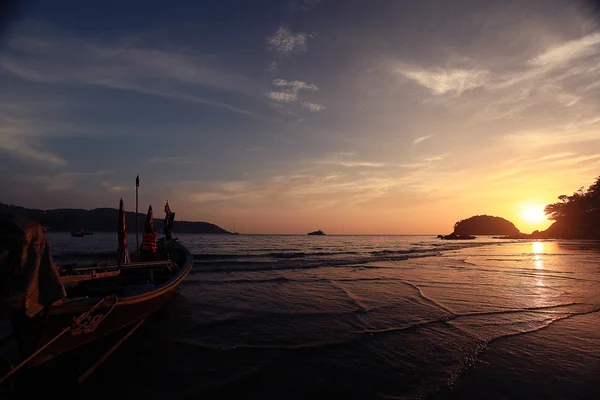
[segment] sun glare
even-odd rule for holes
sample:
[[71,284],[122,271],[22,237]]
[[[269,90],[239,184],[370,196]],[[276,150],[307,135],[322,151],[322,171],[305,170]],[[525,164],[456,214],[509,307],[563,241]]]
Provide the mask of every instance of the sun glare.
[[540,223],[545,220],[546,220],[546,216],[544,212],[544,206],[539,204],[533,204],[522,207],[521,210],[520,215],[523,219],[529,223]]

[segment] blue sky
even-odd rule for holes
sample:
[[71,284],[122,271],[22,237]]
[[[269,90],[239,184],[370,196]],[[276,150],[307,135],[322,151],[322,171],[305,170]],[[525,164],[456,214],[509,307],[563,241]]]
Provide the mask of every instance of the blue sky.
[[134,175],[141,174],[141,209],[151,203],[159,209],[167,198],[180,219],[209,221],[244,232],[293,233],[321,228],[332,233],[436,233],[449,231],[456,220],[481,213],[505,216],[526,232],[538,227],[519,214],[522,208],[552,203],[557,196],[591,184],[600,170],[600,26],[585,2],[566,0],[526,1],[311,1],[220,1],[192,2],[32,2],[18,10],[0,41],[0,183],[4,189],[0,201],[38,208],[77,207],[116,207],[121,196],[130,210],[134,205]]

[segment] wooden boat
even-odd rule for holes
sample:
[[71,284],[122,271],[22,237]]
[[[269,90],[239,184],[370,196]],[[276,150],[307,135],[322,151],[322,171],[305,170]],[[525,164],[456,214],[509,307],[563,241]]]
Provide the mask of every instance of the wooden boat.
[[[165,218],[165,237],[156,241],[156,233],[148,233],[153,242],[151,246],[156,252],[136,254],[134,258],[141,260],[131,262],[126,249],[125,214],[121,200],[119,247],[122,262],[111,265],[100,264],[79,268],[58,268],[60,282],[63,295],[56,301],[29,316],[22,312],[12,316],[13,333],[18,343],[21,362],[14,371],[22,366],[36,367],[62,354],[118,331],[129,329],[131,334],[149,316],[163,306],[193,267],[193,256],[177,239],[172,237],[173,212]],[[25,237],[38,237],[38,233],[26,232]],[[11,372],[0,379],[0,383],[15,372]],[[43,237],[44,248],[49,251]],[[41,255],[38,259],[43,261],[45,256]],[[40,269],[40,276],[46,273]],[[43,242],[36,240],[38,246]],[[48,254],[51,265],[55,267]]]
[[169,299],[192,268],[193,258],[190,252],[176,240],[158,244],[159,251],[165,256],[166,261],[133,262],[116,266],[94,266],[74,269],[60,276],[66,290],[67,297],[51,306],[44,315],[37,317],[28,328],[28,332],[18,335],[21,347],[27,349],[25,354],[33,354],[39,347],[36,343],[43,344],[50,341],[71,325],[76,318],[92,310],[67,333],[63,334],[30,361],[30,365],[35,366],[72,349],[111,333],[135,324],[143,320],[158,309]]
[[326,235],[320,228],[319,230],[307,233],[309,235]]

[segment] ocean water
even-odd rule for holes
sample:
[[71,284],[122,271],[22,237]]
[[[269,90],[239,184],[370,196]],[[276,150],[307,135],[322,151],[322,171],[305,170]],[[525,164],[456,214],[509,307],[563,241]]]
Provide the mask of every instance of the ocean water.
[[[591,241],[512,241],[484,238],[468,241],[445,241],[429,236],[177,235],[195,256],[195,267],[172,300],[97,370],[78,392],[83,396],[143,398],[191,398],[284,399],[290,398],[393,399],[600,399],[600,243]],[[49,233],[50,245],[57,264],[111,261],[116,251],[116,234],[101,234],[75,239],[64,233]],[[135,247],[133,235],[128,244]]]

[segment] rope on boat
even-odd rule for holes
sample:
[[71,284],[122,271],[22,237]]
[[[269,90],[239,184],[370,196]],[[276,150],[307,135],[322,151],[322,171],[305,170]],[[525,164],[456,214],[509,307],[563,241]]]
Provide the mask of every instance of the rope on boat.
[[80,332],[82,333],[88,331],[94,331],[101,322],[113,311],[116,306],[118,302],[118,297],[113,294],[110,296],[108,296],[101,300],[102,302],[110,297],[114,298],[113,299],[113,304],[106,314],[105,314],[98,320],[92,319],[89,323],[81,322],[75,320],[72,326],[74,332]]
[[[105,297],[102,299],[86,312],[82,314],[74,320],[73,324],[65,328],[59,333],[36,351],[11,370],[0,379],[0,384],[8,378],[13,375],[21,368],[34,358],[40,353],[62,336],[71,330],[75,327],[80,326],[84,326],[81,322],[101,306],[104,301],[114,296],[114,303],[112,307],[106,315],[110,314],[116,305],[118,301],[117,295],[113,295]],[[96,322],[93,326],[95,327],[107,316],[105,316],[99,320],[101,321]]]

